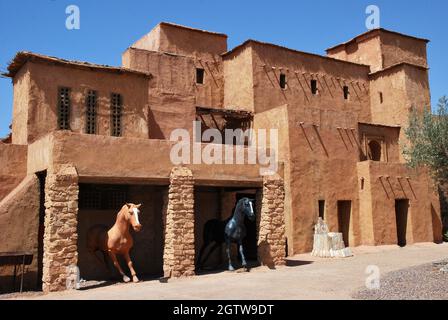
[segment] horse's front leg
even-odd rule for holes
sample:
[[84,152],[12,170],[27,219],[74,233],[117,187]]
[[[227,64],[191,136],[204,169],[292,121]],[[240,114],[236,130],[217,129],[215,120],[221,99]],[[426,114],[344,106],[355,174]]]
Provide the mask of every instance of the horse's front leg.
[[131,279],[128,277],[126,275],[123,271],[117,259],[116,254],[110,251],[109,252],[109,256],[110,256],[112,260],[114,265],[119,272],[123,278],[123,281],[127,283],[128,281],[129,283]]
[[226,249],[228,260],[228,269],[229,271],[233,271],[235,270],[233,266],[232,267],[231,254],[231,241],[227,240],[226,243],[227,247],[226,245]]
[[242,265],[245,269],[247,267],[247,263],[245,257],[242,243],[240,241],[239,246],[239,250],[241,257],[242,261]]
[[129,268],[131,272],[133,282],[135,283],[139,282],[139,280],[137,276],[136,272],[133,266],[133,263],[130,257],[129,252],[127,252],[124,256]]

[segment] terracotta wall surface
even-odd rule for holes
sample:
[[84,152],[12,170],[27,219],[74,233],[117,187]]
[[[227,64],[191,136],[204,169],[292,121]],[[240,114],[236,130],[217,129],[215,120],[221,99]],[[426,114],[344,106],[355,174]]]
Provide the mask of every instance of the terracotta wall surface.
[[192,123],[195,119],[196,106],[195,67],[195,63],[192,58],[181,56],[129,48],[123,56],[123,65],[128,68],[139,71],[151,73],[153,75],[148,88],[146,88],[148,96],[148,110],[149,114],[148,118],[149,138],[154,139],[169,139],[172,131],[179,128],[187,129],[192,133]]
[[383,60],[381,46],[381,40],[379,36],[375,37],[369,37],[362,39],[358,41],[354,41],[349,43],[345,46],[341,46],[331,50],[326,53],[330,57],[342,60],[349,61],[366,65],[370,65],[371,72],[374,72],[383,69]]
[[[72,131],[81,133],[86,131],[86,97],[89,90],[97,91],[98,100],[97,133],[101,135],[111,135],[111,124],[110,102],[112,93],[118,93],[122,95],[123,102],[122,131],[123,137],[133,137],[148,138],[148,79],[143,76],[126,73],[118,75],[106,72],[82,70],[78,69],[41,63],[29,63],[30,83],[29,90],[28,123],[28,138],[26,142],[30,143],[58,128],[57,118],[58,92],[58,87],[67,87],[71,89],[70,127]],[[16,132],[13,128],[13,137]]]
[[[28,169],[30,173],[53,167],[59,164],[70,163],[74,165],[81,179],[93,181],[107,179],[111,181],[132,182],[141,181],[157,181],[161,183],[167,182],[170,172],[174,165],[170,158],[171,147],[176,143],[170,141],[129,138],[119,138],[95,135],[78,134],[65,131],[57,131],[42,139],[42,145],[48,144],[52,150],[50,155],[36,147],[30,147],[30,158],[36,159],[37,168],[30,163]],[[219,164],[210,166],[203,163],[188,165],[195,177],[196,182],[203,185],[256,186],[261,185],[261,180],[259,166],[250,164],[232,165]],[[283,165],[279,164],[279,171],[282,175]],[[200,148],[204,148],[208,145],[202,144]]]
[[381,32],[381,48],[383,56],[383,69],[398,63],[406,62],[420,66],[427,67],[427,42],[423,40],[419,40],[386,32]]
[[0,143],[0,201],[10,193],[23,179],[27,173],[26,167],[27,157],[27,147],[23,145],[16,145]]
[[253,56],[252,47],[249,45],[241,50],[229,54],[224,57],[224,108],[254,112],[254,89],[253,66]]
[[358,37],[347,43],[327,50],[327,55],[334,58],[359,63],[371,66],[371,72],[375,72],[394,65],[405,62],[425,67],[427,67],[427,41],[383,30],[375,30]]
[[138,48],[146,50],[167,52],[172,53],[191,56],[197,56],[206,54],[213,55],[218,55],[227,51],[227,36],[223,34],[209,32],[191,28],[174,25],[167,23],[161,23],[155,27],[152,31],[133,44],[132,47]]
[[[124,55],[123,64],[126,67],[129,60],[126,56],[129,52],[134,50],[150,52],[169,53],[172,62],[164,67],[155,58],[146,60],[153,75],[162,77],[166,80],[170,81],[168,86],[170,90],[177,87],[175,82],[177,78],[181,79],[187,77],[189,81],[182,83],[194,92],[196,106],[222,108],[224,84],[222,57],[219,55],[227,51],[227,36],[220,34],[205,32],[198,30],[176,26],[169,24],[161,23],[148,34],[131,46]],[[205,73],[203,84],[196,84],[196,68],[203,69]],[[180,70],[175,68],[182,64],[186,56],[192,65]],[[138,66],[133,65],[129,66],[131,69],[143,67],[141,60]],[[161,108],[161,104],[153,103],[151,105]],[[170,73],[170,77],[166,77],[166,72]],[[177,62],[172,63],[173,59]],[[152,69],[156,67],[157,70]]]
[[[366,243],[372,243],[376,245],[397,244],[397,238],[395,216],[395,200],[400,199],[408,199],[410,204],[407,233],[407,244],[419,242],[434,242],[433,226],[432,211],[437,211],[437,203],[434,203],[432,184],[427,174],[424,170],[417,171],[409,169],[405,166],[400,164],[387,164],[369,161],[358,163],[358,176],[365,179],[365,186],[364,190],[360,190],[360,198],[364,200],[366,204],[371,203],[371,210],[361,210],[361,220],[367,225],[359,225],[361,232]],[[370,209],[364,206],[363,209]]]
[[[0,203],[0,219],[1,223],[0,242],[0,252],[29,252],[33,254],[33,261],[31,265],[26,267],[28,272],[26,274],[24,280],[24,288],[30,290],[36,288],[37,282],[37,261],[39,216],[40,200],[40,187],[38,178],[34,175],[29,175],[5,198]],[[0,292],[11,291],[13,267],[0,267]]]
[[[368,121],[370,117],[370,102],[368,80],[369,67],[338,61],[319,56],[293,51],[270,45],[253,43],[254,100],[255,112],[261,112],[285,104],[293,106],[298,110],[316,108],[320,107],[325,109],[358,113],[359,121]],[[280,73],[286,74],[287,87],[284,91],[279,84]],[[311,92],[311,79],[316,79],[319,92],[315,96]],[[343,86],[348,86],[350,94],[349,99],[344,99]]]
[[29,64],[26,64],[18,73],[13,80],[13,106],[12,129],[13,136],[12,137],[12,143],[26,145],[28,141],[28,118],[30,99],[31,99],[30,94],[30,79]]
[[[294,228],[292,224],[291,189],[291,158],[290,125],[288,109],[289,110],[288,105],[285,105],[255,114],[254,119],[254,130],[263,129],[267,130],[274,129],[278,130],[278,157],[280,162],[284,163],[284,183],[285,195],[284,204],[285,234],[287,239],[292,243],[294,235]],[[293,246],[289,246],[289,253],[293,255]]]

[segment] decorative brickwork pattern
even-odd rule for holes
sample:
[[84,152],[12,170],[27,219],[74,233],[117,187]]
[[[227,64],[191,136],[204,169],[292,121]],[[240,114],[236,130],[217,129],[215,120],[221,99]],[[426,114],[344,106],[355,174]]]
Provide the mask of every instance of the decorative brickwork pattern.
[[168,194],[168,202],[166,208],[165,219],[165,236],[164,259],[164,264],[163,268],[165,277],[172,277],[176,278],[180,277],[193,276],[195,273],[195,247],[194,226],[195,222],[194,209],[194,181],[192,173],[188,168],[182,167],[174,167],[170,176],[170,184]]
[[286,252],[285,245],[286,247],[284,213],[284,197],[285,199],[284,183],[283,179],[276,175],[277,176],[265,176],[263,179],[263,193],[259,226],[258,245],[258,252],[260,263],[271,268],[285,264]]
[[78,176],[75,168],[69,165],[65,165],[56,168],[52,171],[48,172],[45,189],[45,223],[44,246],[43,269],[43,288],[44,292],[62,291],[67,289],[67,282],[71,282],[69,278],[73,272],[78,260],[77,245],[78,234],[77,231],[78,197],[79,190],[78,183]]

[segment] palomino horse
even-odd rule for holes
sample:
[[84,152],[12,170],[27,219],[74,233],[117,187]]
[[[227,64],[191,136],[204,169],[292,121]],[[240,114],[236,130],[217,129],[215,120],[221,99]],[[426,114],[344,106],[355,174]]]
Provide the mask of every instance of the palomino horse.
[[117,215],[115,225],[109,230],[105,225],[96,225],[89,229],[87,233],[87,249],[98,259],[95,253],[100,250],[103,253],[104,261],[107,267],[107,262],[106,258],[108,254],[117,270],[118,270],[122,277],[124,282],[130,282],[131,279],[124,273],[117,259],[117,255],[123,255],[131,272],[133,282],[140,282],[133,267],[133,264],[129,254],[130,249],[133,247],[133,240],[129,230],[131,225],[135,232],[141,231],[142,225],[140,224],[139,217],[141,204],[137,205],[133,204],[125,204]]
[[246,228],[244,222],[244,218],[247,217],[251,221],[255,221],[255,215],[252,200],[243,197],[237,204],[234,211],[233,217],[227,220],[223,221],[216,219],[209,220],[204,226],[203,239],[203,245],[200,251],[196,265],[196,269],[200,271],[202,264],[202,256],[206,248],[212,243],[215,244],[205,257],[204,263],[214,250],[219,247],[225,242],[227,246],[228,268],[229,272],[234,270],[231,259],[230,252],[230,247],[232,243],[237,243],[239,247],[239,251],[241,256],[242,264],[244,268],[247,266],[242,243],[246,235]]

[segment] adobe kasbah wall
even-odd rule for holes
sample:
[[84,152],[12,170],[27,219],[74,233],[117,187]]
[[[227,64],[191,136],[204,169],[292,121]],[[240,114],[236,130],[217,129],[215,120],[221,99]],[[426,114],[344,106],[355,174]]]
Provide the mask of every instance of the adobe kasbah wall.
[[[23,202],[27,191],[34,200],[36,189],[46,205],[43,244],[43,266],[39,271],[37,265],[29,267],[36,275],[43,272],[43,290],[48,291],[63,290],[69,266],[79,264],[79,252],[84,253],[76,230],[86,229],[86,219],[78,220],[79,184],[132,184],[135,191],[160,185],[166,192],[157,195],[163,203],[152,216],[160,219],[163,254],[155,250],[162,260],[154,269],[163,268],[165,276],[192,276],[198,247],[195,225],[202,225],[204,218],[195,216],[194,208],[204,206],[195,202],[208,198],[195,197],[195,186],[210,187],[252,188],[257,193],[258,256],[261,263],[274,266],[284,264],[286,249],[289,255],[311,251],[314,225],[321,213],[332,231],[341,231],[348,246],[394,244],[399,242],[396,208],[399,200],[407,200],[409,205],[405,236],[407,244],[441,240],[440,204],[425,170],[412,171],[405,166],[401,150],[406,142],[404,131],[411,108],[429,108],[430,96],[425,40],[382,29],[372,30],[345,43],[328,49],[326,57],[253,40],[248,41],[227,52],[227,35],[162,22],[123,53],[121,68],[65,60],[27,52],[19,53],[8,68],[14,87],[12,138],[0,145],[0,213],[0,231],[7,236],[1,250],[35,250],[38,246],[37,237],[4,231],[11,223],[10,207],[21,213],[34,233],[40,209],[28,210]],[[170,152],[175,142],[169,141],[173,129],[184,129],[193,134],[192,122],[201,118],[199,107],[231,119],[237,115],[250,114],[253,129],[278,129],[278,176],[260,176],[260,165],[192,164],[180,168],[170,161]],[[70,88],[69,130],[58,130],[58,90],[62,87]],[[111,93],[122,95],[121,137],[111,137]],[[87,135],[87,94],[90,89],[97,92],[96,133]],[[45,189],[39,185],[35,174],[47,171]],[[204,83],[198,83],[196,73],[202,69],[204,73]],[[60,226],[57,222],[60,215],[70,226]],[[198,146],[202,151],[210,145],[203,143]],[[285,87],[280,87],[281,78],[285,79]],[[132,197],[142,198],[134,191]],[[66,255],[54,253],[61,249]],[[41,280],[35,276],[29,282]],[[182,225],[178,231],[173,225]]]

